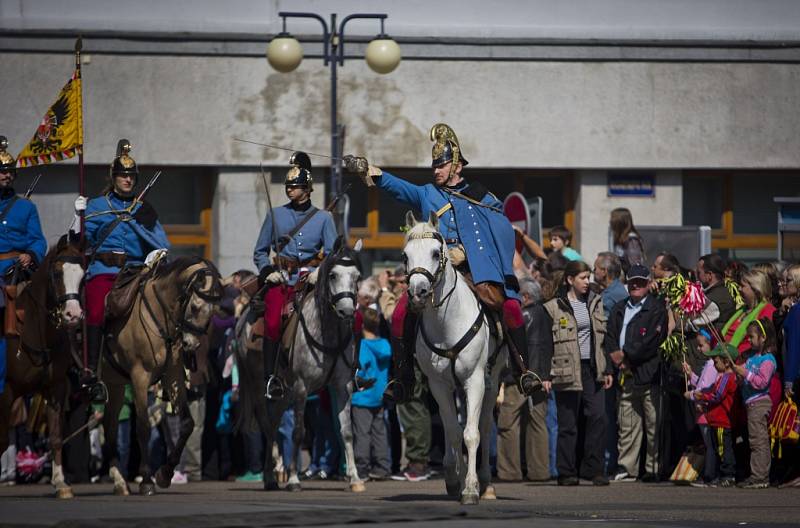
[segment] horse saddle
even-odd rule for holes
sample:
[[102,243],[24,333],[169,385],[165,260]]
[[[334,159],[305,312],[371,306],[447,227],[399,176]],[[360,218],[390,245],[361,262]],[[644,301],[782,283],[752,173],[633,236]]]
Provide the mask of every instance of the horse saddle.
[[[281,342],[283,350],[290,350],[296,336],[299,320],[293,302],[289,302],[282,308]],[[251,303],[251,315],[256,319],[252,321],[252,329],[249,336],[246,339],[246,348],[254,350],[262,350],[262,340],[265,334],[265,322],[263,316],[263,310],[253,312],[252,300]],[[311,294],[314,288],[306,287],[303,292],[299,293],[297,305],[301,305],[306,296]]]
[[127,317],[131,311],[135,300],[138,294],[140,287],[149,276],[149,272],[146,268],[138,266],[125,266],[117,276],[113,286],[106,298],[105,309],[105,321],[111,321]]
[[5,299],[5,312],[3,324],[3,335],[11,337],[15,337],[21,334],[24,317],[24,309],[17,307],[17,299],[24,289],[28,284],[28,282],[22,282],[12,285],[7,285],[3,287],[3,292]]

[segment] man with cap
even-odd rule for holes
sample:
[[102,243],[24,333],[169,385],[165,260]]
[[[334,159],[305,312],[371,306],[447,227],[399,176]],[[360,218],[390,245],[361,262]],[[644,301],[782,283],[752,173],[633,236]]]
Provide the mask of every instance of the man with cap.
[[644,482],[658,479],[658,462],[657,425],[660,418],[657,414],[658,403],[659,347],[667,336],[667,316],[665,303],[649,292],[650,274],[646,267],[637,264],[630,267],[627,283],[629,297],[615,305],[610,312],[604,346],[609,357],[620,370],[619,384],[621,388],[618,409],[619,438],[618,443],[620,473],[613,478],[618,481],[635,480],[639,475],[639,454],[642,440],[643,422],[646,427],[647,447],[645,473],[641,478]]
[[265,324],[263,344],[265,386],[266,396],[271,399],[281,399],[285,394],[285,383],[275,372],[277,361],[283,310],[291,298],[299,278],[314,271],[324,256],[332,251],[337,235],[332,215],[313,206],[310,200],[313,184],[310,159],[306,153],[298,151],[293,154],[289,161],[291,166],[285,178],[285,190],[289,203],[271,210],[264,220],[254,251],[253,260],[259,272],[259,281],[267,286],[265,297]]
[[[349,171],[358,173],[368,186],[377,186],[397,199],[420,211],[426,220],[432,212],[439,218],[439,230],[448,246],[451,263],[461,271],[470,274],[481,301],[492,309],[500,313],[511,345],[511,366],[523,394],[529,395],[541,385],[527,367],[527,339],[518,290],[519,286],[513,270],[513,261],[515,250],[515,233],[509,221],[502,212],[502,203],[478,182],[469,182],[462,177],[462,170],[468,163],[461,153],[459,142],[453,130],[447,124],[439,123],[431,128],[433,182],[425,185],[415,185],[369,164],[364,158],[345,157],[345,166]],[[407,313],[407,294],[399,301],[392,318],[394,350],[394,378],[387,387],[386,396],[399,402],[405,401],[411,395],[414,381],[413,360],[414,332],[416,316]]]
[[76,217],[73,223],[73,231],[80,231],[78,215],[84,210],[87,246],[89,250],[89,266],[87,270],[85,287],[88,361],[81,382],[86,388],[97,384],[96,371],[99,359],[104,317],[105,300],[122,268],[128,266],[134,267],[144,265],[147,256],[153,251],[170,249],[169,242],[155,210],[148,202],[136,200],[135,189],[138,182],[139,171],[135,160],[130,156],[131,144],[126,138],[118,142],[116,156],[111,164],[107,186],[101,195],[90,200],[80,195],[74,203]]
[[[8,142],[5,136],[0,136],[0,289],[6,284],[6,275],[14,273],[12,269],[16,264],[18,270],[25,272],[31,271],[44,257],[47,249],[47,244],[42,231],[36,206],[29,200],[16,194],[13,185],[17,173],[16,161],[12,155],[7,152]],[[0,294],[0,394],[4,390],[6,355],[6,343],[3,334],[3,326],[5,303],[4,294]]]

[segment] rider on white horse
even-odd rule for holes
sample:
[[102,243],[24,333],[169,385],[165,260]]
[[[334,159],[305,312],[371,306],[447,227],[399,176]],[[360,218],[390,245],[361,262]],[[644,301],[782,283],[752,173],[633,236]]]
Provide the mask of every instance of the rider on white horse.
[[[512,348],[510,364],[524,394],[531,394],[540,387],[540,382],[527,366],[527,340],[518,291],[519,286],[512,267],[515,247],[515,236],[509,220],[502,214],[501,202],[478,182],[467,182],[462,176],[462,170],[468,163],[461,153],[457,136],[447,124],[438,123],[431,128],[431,139],[435,142],[432,150],[433,184],[415,185],[369,164],[366,159],[347,156],[344,161],[348,170],[359,174],[367,186],[377,186],[401,201],[420,211],[425,219],[433,212],[439,219],[438,228],[448,246],[450,260],[456,268],[471,277],[478,295],[482,302],[495,311],[502,313],[503,325]],[[416,315],[407,312],[407,294],[399,300],[392,317],[394,377],[387,388],[386,396],[398,402],[406,401],[411,396],[414,380],[413,367]]]
[[[292,300],[295,286],[301,276],[314,271],[324,256],[332,251],[337,235],[332,216],[329,212],[320,210],[311,204],[310,197],[313,187],[310,159],[306,153],[298,151],[292,155],[289,162],[291,166],[285,178],[285,190],[289,203],[271,210],[265,218],[254,251],[254,262],[259,270],[259,283],[267,285],[264,301],[265,305],[265,325],[263,343],[265,389],[268,399],[282,399],[286,391],[285,383],[275,372],[276,367],[284,307]],[[276,256],[269,256],[273,250]]]

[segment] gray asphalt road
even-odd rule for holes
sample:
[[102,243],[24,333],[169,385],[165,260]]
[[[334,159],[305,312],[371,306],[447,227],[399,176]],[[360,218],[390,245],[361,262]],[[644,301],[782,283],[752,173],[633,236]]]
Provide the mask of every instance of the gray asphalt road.
[[342,526],[354,524],[401,523],[435,524],[439,526],[480,527],[510,526],[569,527],[599,522],[606,526],[764,526],[797,525],[800,519],[800,490],[778,490],[700,489],[663,484],[622,483],[603,488],[586,485],[564,489],[553,484],[501,483],[496,485],[498,500],[482,502],[479,506],[465,507],[445,496],[443,480],[420,482],[369,482],[365,493],[353,494],[340,482],[312,482],[300,493],[262,491],[260,485],[225,482],[192,483],[162,491],[154,497],[114,497],[108,484],[75,486],[76,499],[64,501],[53,499],[49,485],[19,486],[0,489],[0,525],[53,526],[195,527],[246,526]]

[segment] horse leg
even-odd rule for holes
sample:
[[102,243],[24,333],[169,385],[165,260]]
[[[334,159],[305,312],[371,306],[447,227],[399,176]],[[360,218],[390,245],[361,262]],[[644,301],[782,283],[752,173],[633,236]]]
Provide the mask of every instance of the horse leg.
[[[149,458],[148,443],[150,436],[151,428],[149,423],[147,402],[148,386],[150,378],[148,373],[143,370],[140,366],[136,366],[130,373],[131,381],[133,388],[133,395],[137,418],[137,438],[139,445],[141,458],[139,472],[142,479],[139,485],[139,494],[145,496],[152,496],[156,493],[155,485],[152,479],[151,469],[149,463]],[[114,431],[117,427],[115,417]]]
[[464,431],[464,441],[467,447],[468,456],[467,471],[464,488],[461,499],[463,505],[474,505],[479,503],[479,488],[476,469],[477,449],[480,441],[480,437],[478,425],[484,398],[485,386],[484,369],[479,366],[472,373],[465,383],[467,419]]
[[62,429],[64,414],[64,402],[66,399],[66,389],[62,384],[52,392],[52,401],[47,407],[47,418],[49,433],[49,437],[53,456],[52,465],[52,477],[51,481],[55,489],[57,498],[62,499],[68,499],[74,497],[71,487],[65,482],[62,464],[62,449],[63,445],[62,440]]
[[287,490],[293,492],[302,490],[298,474],[299,470],[301,446],[305,436],[304,423],[304,410],[307,397],[306,388],[302,380],[298,379],[294,384],[293,390],[294,398],[294,425],[292,433],[292,459],[288,467],[289,475]]
[[458,419],[452,388],[445,384],[441,379],[431,376],[428,378],[430,390],[438,404],[444,430],[446,448],[443,462],[445,470],[445,481],[447,494],[452,497],[458,497],[462,490],[462,481],[461,477],[463,464],[462,447],[463,432]]
[[118,421],[119,413],[124,402],[124,395],[125,385],[117,384],[107,384],[108,395],[109,399],[104,409],[103,422],[105,441],[103,448],[105,458],[109,465],[109,475],[114,484],[114,495],[126,496],[130,493],[125,479],[119,469],[118,434]]
[[480,411],[479,423],[480,441],[479,447],[481,451],[481,463],[478,472],[478,477],[480,489],[480,498],[486,500],[493,500],[497,499],[494,487],[491,483],[490,448],[490,443],[488,439],[490,438],[493,421],[493,414],[494,404],[497,399],[497,395],[499,384],[498,376],[493,376],[489,381],[491,390],[484,390],[484,395]]
[[9,437],[11,414],[11,410],[13,402],[12,388],[7,382],[4,390],[0,395],[0,455],[2,455],[8,448],[10,444]]
[[[350,369],[348,368],[346,374],[347,378],[341,378],[334,384],[335,402],[336,410],[340,424],[340,431],[345,450],[346,465],[346,469],[350,482],[350,490],[357,493],[364,492],[366,489],[362,480],[358,475],[354,452],[351,411],[352,385],[350,378]],[[364,441],[370,441],[367,437]]]
[[156,484],[162,488],[168,488],[170,487],[175,467],[179,464],[182,452],[189,437],[194,429],[194,421],[191,414],[183,382],[179,382],[179,392],[178,396],[180,421],[178,438],[174,445],[170,445],[169,454],[168,452],[166,463],[159,468],[155,475]]

